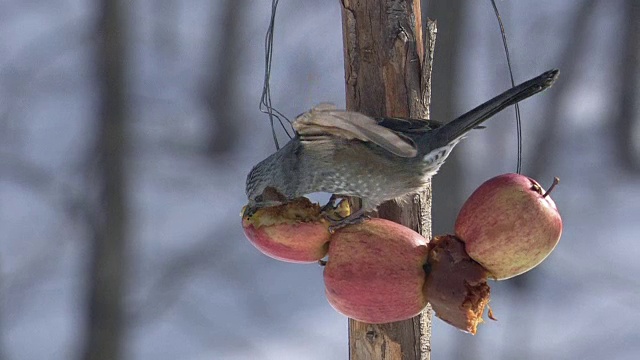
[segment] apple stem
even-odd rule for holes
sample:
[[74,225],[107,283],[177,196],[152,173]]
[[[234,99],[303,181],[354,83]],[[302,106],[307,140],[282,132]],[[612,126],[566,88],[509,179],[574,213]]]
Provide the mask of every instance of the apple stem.
[[318,263],[319,265],[324,267],[325,265],[326,267],[327,261],[321,259],[317,261],[319,262]]
[[542,196],[546,198],[553,190],[559,183],[559,181],[560,181],[558,177],[554,177],[553,183],[552,184],[549,188]]

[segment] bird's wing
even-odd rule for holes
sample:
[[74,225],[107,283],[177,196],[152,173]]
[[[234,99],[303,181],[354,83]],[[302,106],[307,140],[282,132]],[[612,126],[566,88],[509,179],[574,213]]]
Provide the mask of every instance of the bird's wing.
[[379,117],[375,119],[378,124],[395,132],[401,133],[404,135],[412,135],[410,134],[420,135],[424,134],[442,126],[442,123],[434,120],[405,118],[387,117]]
[[401,136],[386,127],[379,125],[376,120],[360,113],[336,109],[332,104],[323,103],[297,117],[293,123],[293,127],[303,141],[311,141],[324,139],[328,136],[335,136],[350,140],[355,139],[376,144],[396,155],[402,157],[415,157],[417,153],[416,146],[412,141]]

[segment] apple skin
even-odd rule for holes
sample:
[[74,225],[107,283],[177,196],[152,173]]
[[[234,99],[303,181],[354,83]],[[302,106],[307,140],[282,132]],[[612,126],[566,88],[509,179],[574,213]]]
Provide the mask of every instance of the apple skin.
[[426,276],[423,268],[428,255],[427,240],[416,232],[402,225],[387,220],[375,218],[356,225],[348,226],[333,233],[329,247],[328,260],[324,269],[325,295],[334,309],[349,317],[362,322],[376,324],[410,319],[420,313],[428,302],[422,290]]
[[509,173],[497,176],[483,183],[465,202],[457,218],[455,225],[455,235],[465,243],[465,248],[469,256],[489,271],[491,277],[497,280],[508,279],[530,270],[539,264],[549,255],[559,242],[562,231],[562,220],[554,202],[549,195],[543,196],[545,190],[534,180],[522,175]]
[[297,263],[311,263],[316,262],[324,257],[327,253],[330,234],[327,226],[320,222],[293,224],[281,224],[258,228],[251,224],[246,224],[243,220],[243,226],[245,235],[256,248],[266,255],[274,259],[286,262]]
[[265,255],[278,260],[294,263],[311,263],[316,262],[326,256],[330,237],[329,224],[320,214],[320,207],[316,204],[312,204],[307,198],[299,198],[287,204],[260,209],[251,216],[243,216],[242,224],[245,235],[250,242]]

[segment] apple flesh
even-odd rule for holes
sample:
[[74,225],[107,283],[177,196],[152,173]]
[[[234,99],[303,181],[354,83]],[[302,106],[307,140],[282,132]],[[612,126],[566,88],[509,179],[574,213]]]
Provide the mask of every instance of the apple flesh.
[[357,225],[348,226],[333,233],[329,247],[328,260],[324,269],[324,279],[326,296],[330,304],[339,312],[358,321],[375,324],[405,320],[413,317],[420,313],[428,302],[422,290],[426,276],[423,268],[428,254],[427,240],[422,236],[411,229],[390,221],[376,218]]
[[507,279],[521,274],[533,268],[542,262],[558,244],[562,231],[562,220],[554,202],[549,195],[535,180],[519,174],[503,174],[486,181],[474,192],[464,204],[455,223],[455,235],[464,242],[467,254],[489,271],[490,276],[498,280]]
[[424,292],[435,313],[440,319],[461,330],[472,334],[476,334],[477,326],[483,321],[482,316],[490,298],[490,288],[487,282],[488,273],[482,266],[468,256],[465,251],[464,243],[452,235],[435,236],[429,244],[430,250],[426,268],[427,276],[424,288]]
[[[250,216],[243,216],[242,224],[245,235],[250,242],[265,255],[281,261],[296,263],[309,263],[316,262],[326,256],[330,237],[329,222],[322,217],[320,206],[312,203],[306,198],[299,198],[282,205],[260,209]],[[336,212],[348,215],[348,202],[342,202]]]

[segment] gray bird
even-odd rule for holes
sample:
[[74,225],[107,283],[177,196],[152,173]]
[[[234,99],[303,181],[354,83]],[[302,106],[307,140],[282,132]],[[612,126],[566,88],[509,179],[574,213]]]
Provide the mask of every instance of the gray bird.
[[364,214],[375,209],[383,202],[419,191],[438,170],[458,142],[471,130],[500,111],[551,86],[558,76],[558,70],[551,70],[506,91],[445,125],[434,121],[394,118],[373,118],[357,112],[338,110],[330,104],[321,104],[298,116],[292,124],[296,134],[285,146],[256,165],[247,176],[246,192],[249,202],[244,215],[249,215],[262,207],[279,205],[289,200],[315,192],[325,192],[343,196],[359,197],[362,201],[362,207],[340,223],[357,222]]

